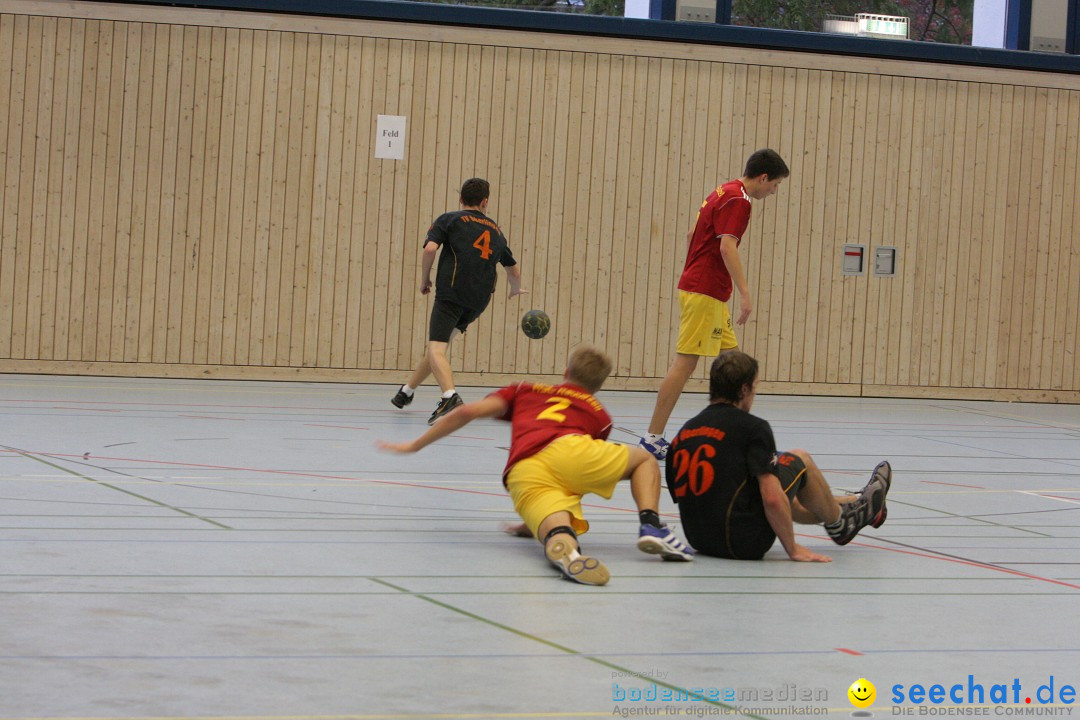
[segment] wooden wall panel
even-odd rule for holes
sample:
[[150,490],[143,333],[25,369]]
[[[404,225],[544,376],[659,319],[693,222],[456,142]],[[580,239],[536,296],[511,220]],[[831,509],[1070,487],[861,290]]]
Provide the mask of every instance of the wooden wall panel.
[[[597,39],[588,49],[559,36],[303,18],[85,3],[10,0],[0,25],[0,369],[11,371],[398,381],[423,353],[431,298],[418,294],[421,243],[431,218],[456,206],[456,187],[476,174],[492,181],[491,215],[505,228],[530,294],[507,302],[504,273],[490,308],[450,353],[460,384],[498,382],[521,374],[557,378],[568,350],[583,340],[605,346],[616,363],[612,386],[654,390],[672,358],[678,320],[676,284],[685,254],[685,235],[703,198],[719,183],[738,175],[747,154],[759,146],[775,146],[793,169],[777,195],[756,205],[743,250],[754,302],[751,321],[736,330],[743,347],[761,359],[767,388],[796,392],[1080,401],[1077,316],[1080,263],[1080,91],[1060,76],[813,56]],[[847,241],[876,246],[899,248],[897,277],[840,276],[840,246]],[[407,116],[405,160],[374,159],[375,121],[379,114]],[[517,331],[518,317],[531,306],[548,310],[556,330],[540,344]]]

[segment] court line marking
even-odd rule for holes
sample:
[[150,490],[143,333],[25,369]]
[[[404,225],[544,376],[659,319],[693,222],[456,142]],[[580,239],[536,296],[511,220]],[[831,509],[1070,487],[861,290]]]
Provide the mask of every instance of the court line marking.
[[[1070,504],[1080,505],[1080,498],[1072,498],[1049,494],[1045,492],[1016,490],[1021,494],[1029,495],[1037,497],[1056,500]],[[1078,492],[1076,491],[1064,490],[1066,491],[1054,491],[1057,492]]]
[[[593,655],[584,653],[463,609],[428,596],[427,594],[414,592],[377,577],[369,577],[371,581],[469,618],[552,648],[573,656],[581,658],[619,672],[626,673],[626,677],[641,677],[638,673]],[[760,720],[768,720],[764,717],[720,701],[701,699],[701,702],[730,711],[730,713]],[[648,677],[648,681],[658,686],[689,695],[689,690],[654,677]]]
[[107,488],[139,499],[152,504],[204,522],[222,529],[234,529],[227,525],[174,506],[123,488],[79,473],[51,462],[35,454],[4,446],[4,449],[18,454],[26,458],[43,464],[52,467],[57,470]]
[[889,543],[907,548],[876,546],[865,542],[853,541],[851,544],[914,556],[940,560],[999,572],[1079,590],[1080,585],[1028,573],[988,563],[950,555],[884,538],[875,538],[879,542]]
[[[315,477],[330,479],[346,480],[398,486],[415,487],[493,496],[505,497],[505,493],[457,488],[451,488],[398,481],[378,480],[343,477],[294,471],[272,470],[259,470],[218,465],[173,462],[173,461],[139,460],[150,464],[242,470],[253,472],[265,472],[271,474],[280,474],[292,476]],[[930,554],[935,552],[921,548],[914,548],[920,552],[904,551],[894,548],[855,543],[867,547],[904,553],[934,559],[944,560],[1016,575],[1030,579],[1038,580],[1080,590],[1080,585],[1077,585],[971,560],[955,558],[942,553]],[[49,465],[59,470],[67,470],[59,466],[49,463],[33,454],[26,454],[30,451],[16,450],[12,448],[5,448],[11,451],[39,461]],[[59,454],[40,453],[52,457],[70,458],[79,457],[68,453]],[[99,457],[95,459],[101,459],[121,461],[136,461],[128,458]],[[163,504],[119,488],[115,489],[158,504]],[[610,507],[606,509],[630,513],[635,511],[627,508]],[[195,517],[227,529],[233,529],[210,520],[191,514]],[[1041,535],[1046,535],[1041,533],[1023,528],[1013,528]],[[905,545],[896,541],[880,540],[884,542],[892,542],[898,545]],[[798,533],[804,537],[819,537]],[[165,505],[179,512],[186,512],[175,508]],[[987,521],[983,521],[994,526],[998,524]],[[101,482],[90,478],[85,478],[94,482]],[[949,515],[953,513],[943,513]],[[922,509],[933,510],[928,508]]]
[[[194,660],[219,661],[246,660],[325,660],[330,659],[363,660],[468,659],[515,658],[560,658],[566,655],[562,652],[468,653],[336,654],[230,655],[72,655],[0,656],[0,660],[41,661],[46,662],[62,660],[80,661],[89,660],[136,660],[159,661]],[[1078,653],[1080,648],[932,648],[866,649],[859,651],[842,648],[824,648],[813,650],[719,651],[681,651],[635,652],[614,651],[607,653],[594,653],[598,656],[655,658],[660,657],[727,657],[832,655],[835,651],[845,651],[862,656],[881,654],[948,654],[961,653],[981,655],[1024,653]]]

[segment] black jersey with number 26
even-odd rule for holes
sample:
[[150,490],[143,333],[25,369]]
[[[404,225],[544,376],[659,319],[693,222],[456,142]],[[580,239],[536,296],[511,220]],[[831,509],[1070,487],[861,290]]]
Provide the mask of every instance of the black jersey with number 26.
[[433,242],[442,246],[436,277],[436,298],[476,310],[483,310],[487,305],[495,288],[497,265],[512,266],[516,264],[505,237],[497,224],[481,212],[473,210],[463,210],[443,214],[434,221],[429,230],[425,242]]
[[728,529],[766,524],[758,477],[766,473],[778,474],[776,463],[777,453],[774,436],[768,422],[743,410],[724,403],[711,404],[686,423],[673,439],[666,460],[666,479],[672,499],[678,504],[686,538],[698,551],[723,557],[734,557]]

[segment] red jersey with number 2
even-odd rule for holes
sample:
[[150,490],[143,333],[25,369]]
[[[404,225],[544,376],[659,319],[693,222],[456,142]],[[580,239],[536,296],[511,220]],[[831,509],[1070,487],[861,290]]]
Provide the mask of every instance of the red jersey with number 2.
[[491,394],[500,397],[507,405],[507,412],[499,418],[511,422],[512,430],[510,453],[504,474],[517,462],[536,454],[554,440],[565,435],[585,435],[606,441],[611,430],[612,421],[602,404],[583,388],[572,383],[564,383],[556,386],[532,383],[518,383],[503,388]]
[[679,290],[711,296],[723,302],[729,301],[732,293],[733,283],[721,253],[721,235],[733,235],[739,244],[749,222],[751,207],[750,200],[741,181],[736,179],[721,186],[708,196],[699,210],[683,271],[678,284]]

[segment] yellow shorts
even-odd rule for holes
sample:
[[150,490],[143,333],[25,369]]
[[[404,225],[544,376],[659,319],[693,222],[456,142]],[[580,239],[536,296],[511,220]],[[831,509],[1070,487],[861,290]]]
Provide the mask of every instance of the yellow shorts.
[[739,347],[733,330],[728,304],[710,296],[679,290],[680,322],[676,351],[681,354],[707,356],[714,356],[725,350]]
[[507,476],[507,488],[513,500],[515,509],[534,536],[538,536],[538,527],[544,519],[556,512],[569,511],[572,517],[571,524],[576,534],[586,533],[590,525],[584,520],[580,502],[584,494],[593,493],[610,499],[618,481],[624,478],[628,465],[629,450],[627,446],[596,439],[583,435],[568,435],[556,439],[538,453],[514,464]]

